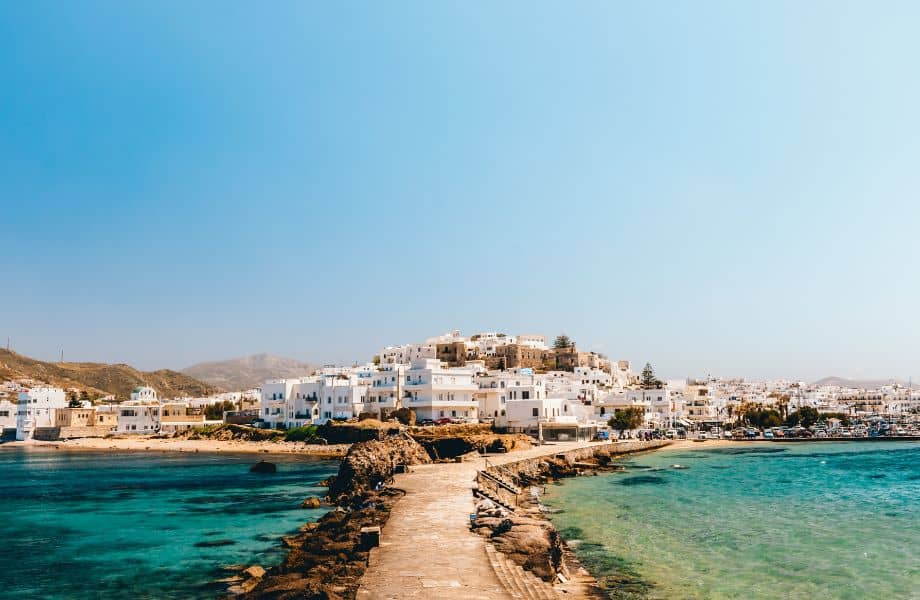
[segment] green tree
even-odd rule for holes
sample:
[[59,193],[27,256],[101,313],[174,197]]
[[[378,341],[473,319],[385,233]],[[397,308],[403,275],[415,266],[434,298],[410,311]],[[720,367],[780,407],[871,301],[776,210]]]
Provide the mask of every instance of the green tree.
[[608,425],[613,429],[619,432],[638,428],[642,424],[644,416],[643,411],[640,407],[627,407],[627,408],[616,410],[614,414],[608,421]]
[[661,387],[662,383],[659,379],[656,378],[652,365],[647,362],[641,373],[641,384],[644,389],[652,389]]
[[234,402],[228,400],[226,401],[218,402],[214,404],[207,405],[204,410],[205,416],[207,420],[222,420],[224,411],[232,411],[236,409],[236,406]]
[[68,393],[68,407],[73,408],[80,408],[82,405],[75,390],[70,390]]
[[742,415],[742,419],[751,426],[763,429],[781,426],[783,422],[781,415],[777,410],[757,408],[750,408]]
[[810,407],[802,407],[797,411],[790,413],[786,419],[786,425],[799,425],[803,427],[808,428],[818,422],[820,416],[816,408]]
[[555,339],[553,345],[554,349],[561,349],[568,348],[574,345],[574,343],[568,336],[564,334],[559,334]]

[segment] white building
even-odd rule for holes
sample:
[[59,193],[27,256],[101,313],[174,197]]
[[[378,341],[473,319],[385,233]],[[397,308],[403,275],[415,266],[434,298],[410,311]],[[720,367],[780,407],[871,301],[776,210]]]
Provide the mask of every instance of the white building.
[[433,359],[437,358],[437,349],[436,342],[432,343],[427,342],[420,344],[410,344],[394,346],[387,346],[379,352],[380,365],[397,364],[403,364],[407,365],[416,360]]
[[400,364],[382,364],[377,372],[373,375],[368,392],[368,405],[365,412],[373,413],[379,417],[388,412],[400,407],[403,394],[403,384],[408,365]]
[[402,405],[414,410],[419,420],[429,419],[434,420],[445,418],[474,421],[478,418],[478,401],[473,397],[478,387],[473,381],[473,370],[461,368],[447,368],[437,359],[424,359],[412,363],[405,373]]
[[27,389],[19,391],[19,400],[17,409],[16,430],[16,440],[27,440],[32,438],[36,428],[53,427],[55,423],[55,409],[65,408],[67,404],[64,389],[50,387],[35,387]]
[[126,401],[116,406],[117,424],[116,432],[122,434],[153,434],[159,431],[160,417],[160,407],[158,402]]
[[507,404],[512,401],[523,400],[543,399],[547,397],[547,379],[545,374],[534,374],[533,370],[528,368],[518,368],[505,371],[495,370],[475,377],[474,382],[479,389],[473,394],[478,403],[478,413],[480,420],[491,421],[496,427],[503,428],[508,427],[507,410]]
[[642,406],[647,409],[645,415],[645,427],[657,428],[687,427],[691,424],[686,417],[682,391],[673,389],[669,385],[665,385],[660,388],[644,389],[630,389],[625,392],[626,405]]
[[368,392],[372,380],[368,379],[366,370],[362,368],[358,374],[349,370],[329,369],[322,374],[304,378],[268,380],[262,385],[261,417],[269,428],[286,428],[299,427],[312,424],[322,424],[334,419],[350,419],[365,411],[370,401]]
[[0,433],[4,430],[16,430],[17,426],[18,403],[4,399],[0,401]]
[[639,394],[629,393],[643,390],[631,390],[621,391],[617,390],[609,393],[597,400],[592,406],[594,417],[598,422],[606,422],[620,410],[627,408],[637,408],[641,410],[643,415],[643,427],[648,427],[652,419],[652,400],[651,396]]

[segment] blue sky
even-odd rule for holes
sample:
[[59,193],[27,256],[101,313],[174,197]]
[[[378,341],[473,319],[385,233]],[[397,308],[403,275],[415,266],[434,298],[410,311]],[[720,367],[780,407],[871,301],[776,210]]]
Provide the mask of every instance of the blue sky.
[[917,8],[913,3],[783,2],[530,2],[248,3],[6,2],[0,9],[0,217],[6,249],[1,265],[0,332],[20,352],[52,360],[63,346],[68,359],[128,362],[144,368],[172,367],[263,351],[321,361],[367,360],[381,345],[414,341],[451,329],[570,334],[581,346],[657,367],[668,378],[691,375],[909,377],[920,359],[918,197],[920,143]]

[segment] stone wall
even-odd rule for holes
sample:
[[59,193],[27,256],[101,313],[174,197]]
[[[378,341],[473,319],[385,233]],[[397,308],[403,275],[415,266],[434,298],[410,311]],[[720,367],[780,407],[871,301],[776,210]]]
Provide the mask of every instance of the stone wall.
[[[489,466],[486,470],[500,480],[520,487],[520,495],[516,496],[512,491],[483,477],[478,478],[479,494],[486,492],[487,498],[477,503],[477,517],[471,525],[473,531],[487,538],[496,550],[507,556],[511,561],[547,582],[554,582],[560,574],[568,579],[583,570],[551,523],[542,517],[538,501],[526,493],[526,485],[576,475],[583,471],[593,471],[605,468],[611,461],[611,457],[660,448],[672,442],[658,440],[599,444],[549,455]],[[594,578],[582,576],[582,583],[591,596],[603,597]],[[504,506],[498,505],[492,499],[501,501]],[[514,513],[505,508],[516,507]]]
[[576,462],[599,459],[603,461],[613,456],[622,455],[656,449],[669,445],[671,441],[665,440],[639,441],[634,441],[605,443],[567,451],[556,454],[521,460],[497,466],[490,466],[486,470],[503,478],[513,477],[516,483],[520,485],[548,477],[558,478],[577,474]]
[[34,439],[42,441],[55,441],[65,439],[93,437],[104,437],[112,433],[110,429],[106,427],[82,426],[75,426],[71,427],[46,427],[36,428],[33,434]]

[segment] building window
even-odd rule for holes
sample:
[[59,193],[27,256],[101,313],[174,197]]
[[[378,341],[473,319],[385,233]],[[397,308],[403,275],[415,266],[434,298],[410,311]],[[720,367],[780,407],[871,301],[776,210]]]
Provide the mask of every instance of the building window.
[[533,408],[532,411],[532,416],[534,417],[538,417],[539,415],[539,409],[537,408]]

